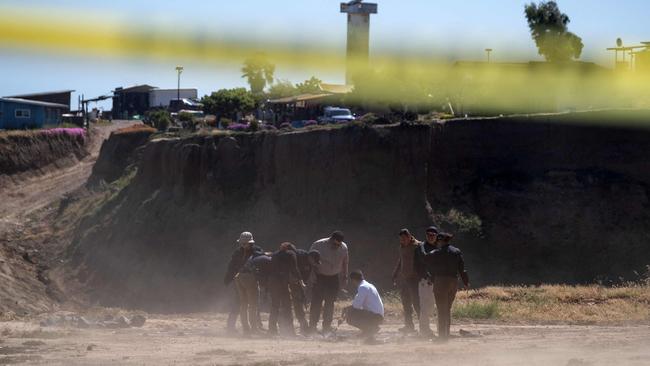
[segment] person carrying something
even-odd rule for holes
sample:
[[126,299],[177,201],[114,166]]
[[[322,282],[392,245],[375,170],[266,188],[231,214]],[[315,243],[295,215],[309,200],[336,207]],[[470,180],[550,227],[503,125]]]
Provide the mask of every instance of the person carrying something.
[[272,255],[271,268],[271,275],[269,281],[269,287],[271,294],[271,306],[269,318],[269,334],[274,335],[278,335],[278,322],[283,335],[295,336],[291,304],[290,286],[292,283],[305,287],[297,267],[296,253],[292,244],[288,242],[284,242],[280,246],[279,250]]
[[434,225],[426,229],[426,241],[421,245],[415,253],[414,260],[415,270],[418,277],[418,292],[420,308],[419,317],[419,329],[421,337],[429,338],[433,337],[433,333],[430,327],[430,318],[432,317],[435,304],[433,293],[433,287],[432,278],[424,259],[426,254],[436,249],[438,230]]
[[[308,332],[308,324],[305,311],[307,304],[307,300],[306,287],[294,282],[290,286],[292,302],[295,316],[299,322],[300,326],[301,334],[306,335]],[[316,250],[307,251],[302,249],[296,249],[294,247],[297,259],[298,269],[300,276],[304,283],[309,282],[316,266],[320,263],[320,253]]]
[[438,235],[439,244],[439,248],[430,253],[426,254],[425,259],[431,274],[433,275],[434,293],[436,305],[438,312],[438,337],[444,340],[448,338],[450,334],[451,314],[452,305],[455,298],[458,286],[458,275],[462,279],[465,289],[469,289],[469,278],[464,266],[464,262],[461,250],[449,244],[454,235],[446,233],[442,233]]
[[[228,264],[226,273],[223,281],[225,286],[229,286],[233,281],[247,260],[254,254],[262,254],[263,250],[258,246],[255,243],[253,236],[250,232],[242,232],[238,240],[237,239],[238,246],[236,250],[234,251]],[[235,292],[230,299],[230,310],[227,323],[227,330],[230,332],[236,332],[236,323],[237,317],[240,312],[239,295]]]
[[343,232],[336,231],[328,238],[321,239],[312,244],[311,250],[317,250],[320,254],[320,259],[321,263],[316,266],[316,278],[314,286],[312,290],[312,296],[310,308],[310,314],[309,333],[315,332],[317,327],[322,309],[323,315],[323,320],[322,327],[323,333],[331,333],[334,308],[334,303],[338,295],[340,288],[347,285],[348,263],[349,259],[348,254],[348,246],[343,242],[344,238]]
[[414,263],[415,253],[419,250],[422,243],[415,239],[408,229],[402,229],[399,233],[399,238],[400,244],[397,264],[393,272],[393,283],[399,289],[403,309],[404,321],[404,327],[399,329],[400,332],[407,333],[411,333],[415,332],[413,320],[413,312],[420,315],[419,284],[419,280],[418,273],[416,272]]
[[259,333],[261,329],[261,322],[259,318],[259,299],[260,287],[267,287],[268,278],[271,273],[271,258],[263,253],[256,252],[251,255],[237,275],[235,281],[238,291],[240,302],[240,314],[244,335],[247,335]]
[[350,273],[350,281],[352,286],[357,288],[357,293],[353,300],[352,305],[344,309],[344,316],[347,323],[361,330],[364,338],[368,341],[374,341],[374,337],[379,331],[379,325],[384,321],[384,307],[380,296],[374,285],[366,281],[362,272],[358,270]]

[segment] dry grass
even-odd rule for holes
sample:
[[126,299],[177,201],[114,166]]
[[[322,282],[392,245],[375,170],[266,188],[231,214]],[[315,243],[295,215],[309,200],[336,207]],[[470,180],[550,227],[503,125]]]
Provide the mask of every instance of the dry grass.
[[116,135],[126,134],[137,133],[143,132],[154,133],[158,131],[154,128],[147,125],[134,125],[127,127],[116,130],[116,131],[112,133]]
[[[458,293],[453,310],[453,316],[460,320],[487,320],[520,324],[605,324],[650,323],[650,286],[605,287],[597,285],[585,286],[546,285],[538,287],[487,287]],[[393,316],[401,316],[401,307],[398,296],[385,296],[387,312]]]

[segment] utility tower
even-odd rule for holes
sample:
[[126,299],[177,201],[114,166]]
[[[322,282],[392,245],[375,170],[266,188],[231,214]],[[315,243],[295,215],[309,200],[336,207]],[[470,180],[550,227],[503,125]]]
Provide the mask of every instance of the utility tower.
[[361,71],[367,66],[369,55],[369,36],[370,14],[376,14],[378,10],[378,5],[374,3],[363,3],[362,0],[355,0],[341,4],[341,13],[348,13],[347,54],[346,84],[351,85],[354,80],[354,76],[357,71]]

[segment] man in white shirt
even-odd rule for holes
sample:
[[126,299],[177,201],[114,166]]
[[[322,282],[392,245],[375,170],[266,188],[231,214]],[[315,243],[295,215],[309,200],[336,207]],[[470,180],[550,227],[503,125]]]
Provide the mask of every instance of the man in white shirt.
[[350,281],[353,286],[357,288],[357,293],[353,301],[352,305],[344,310],[345,318],[347,323],[361,330],[363,336],[372,341],[379,330],[379,325],[383,322],[384,314],[384,307],[380,296],[374,285],[371,284],[365,280],[362,272],[358,270],[350,274]]
[[331,326],[333,318],[334,305],[340,288],[346,286],[347,282],[348,268],[348,248],[345,242],[343,233],[339,231],[335,231],[329,238],[325,238],[317,241],[313,244],[310,250],[315,250],[319,252],[320,256],[320,263],[315,267],[316,279],[312,291],[312,296],[310,308],[310,320],[308,333],[315,333],[322,311],[323,317],[323,324],[322,322],[323,333],[331,332]]

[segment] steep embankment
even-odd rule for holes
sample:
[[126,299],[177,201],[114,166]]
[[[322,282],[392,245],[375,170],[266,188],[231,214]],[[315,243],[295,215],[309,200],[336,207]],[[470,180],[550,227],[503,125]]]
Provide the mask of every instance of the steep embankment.
[[[60,129],[29,131],[0,132],[0,283],[0,319],[52,310],[63,298],[49,276],[49,269],[60,265],[60,253],[68,245],[72,230],[82,214],[88,210],[88,204],[83,209],[71,210],[78,206],[77,201],[89,194],[83,190],[79,190],[88,179],[102,142],[115,129],[132,125],[132,122],[117,122],[111,125],[92,126],[87,135],[82,129]],[[61,213],[68,206],[69,212]]]
[[4,132],[0,133],[0,186],[5,186],[25,178],[25,175],[41,174],[48,170],[54,170],[71,164],[88,155],[86,148],[86,135],[84,129],[56,129],[52,130],[24,131]]
[[134,306],[157,310],[196,309],[214,302],[220,293],[223,271],[239,231],[251,230],[260,244],[270,250],[286,239],[302,247],[338,228],[346,231],[353,267],[360,267],[376,282],[387,288],[396,252],[396,232],[402,227],[410,227],[419,235],[431,221],[459,233],[456,242],[463,249],[476,285],[490,283],[585,282],[600,278],[633,277],[632,271],[650,263],[649,237],[650,131],[631,127],[607,128],[592,125],[596,118],[616,124],[624,117],[634,122],[646,116],[628,111],[625,115],[596,113],[562,116],[454,121],[444,124],[371,128],[354,127],[283,134],[245,134],[230,136],[207,136],[153,141],[145,147],[136,174],[123,179],[130,184],[78,229],[70,268],[95,299],[109,305]]
[[151,136],[156,130],[150,127],[143,125],[136,125],[129,127],[120,129],[111,133],[110,137],[105,141],[101,147],[99,156],[92,170],[92,174],[88,181],[88,185],[92,187],[96,186],[102,182],[107,183],[111,183],[118,179],[125,173],[125,169],[135,163],[140,157],[140,152],[139,148],[146,144]]

